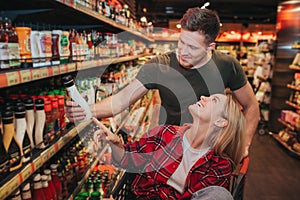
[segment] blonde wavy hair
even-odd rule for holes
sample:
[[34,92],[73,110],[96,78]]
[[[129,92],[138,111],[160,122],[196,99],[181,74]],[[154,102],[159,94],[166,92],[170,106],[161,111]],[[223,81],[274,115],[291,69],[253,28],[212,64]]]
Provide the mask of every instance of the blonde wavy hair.
[[244,156],[245,150],[245,141],[246,121],[239,105],[236,101],[234,97],[231,93],[226,93],[227,99],[226,103],[223,117],[228,121],[228,125],[221,130],[216,139],[213,145],[213,148],[217,154],[224,158],[229,159],[235,166],[239,164]]

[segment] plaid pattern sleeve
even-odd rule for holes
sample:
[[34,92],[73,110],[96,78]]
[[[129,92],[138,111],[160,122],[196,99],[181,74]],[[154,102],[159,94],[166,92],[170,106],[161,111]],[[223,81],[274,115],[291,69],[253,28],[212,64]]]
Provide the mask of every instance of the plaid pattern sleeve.
[[167,184],[168,180],[178,167],[181,161],[183,152],[182,145],[182,134],[179,126],[163,125],[152,130],[151,133],[148,133],[148,137],[141,138],[140,141],[125,145],[126,152],[121,162],[121,166],[132,172],[139,173],[133,182],[131,189],[140,199],[147,200],[155,197],[159,197],[162,199],[172,199],[176,200],[181,199],[190,199],[193,193],[205,187],[212,185],[216,185],[228,188],[232,167],[229,161],[215,154],[213,150],[211,150],[197,161],[191,169],[186,177],[185,188],[182,194],[177,191],[172,187]]

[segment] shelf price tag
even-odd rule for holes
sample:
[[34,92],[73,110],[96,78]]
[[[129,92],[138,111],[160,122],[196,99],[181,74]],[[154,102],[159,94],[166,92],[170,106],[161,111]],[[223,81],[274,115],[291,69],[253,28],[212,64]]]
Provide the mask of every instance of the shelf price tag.
[[41,78],[45,78],[49,76],[48,71],[48,69],[44,67],[45,68],[40,68],[40,70]]
[[41,153],[41,157],[40,155],[37,159],[34,160],[34,166],[35,170],[39,169],[43,164],[43,157]]
[[31,77],[32,75],[31,70],[22,70],[21,72],[20,70],[21,83],[23,83],[31,81]]
[[31,166],[32,165],[28,165],[22,170],[21,174],[22,173],[23,180],[25,180],[30,177],[33,172]]
[[5,74],[7,75],[6,76],[8,81],[8,86],[15,85],[19,83],[20,83],[19,74],[18,72],[9,72]]
[[3,187],[6,187],[0,190],[0,199],[4,199],[12,193],[15,189],[19,187],[21,183],[19,181],[18,177],[16,176],[14,177],[7,182]]
[[60,68],[60,74],[64,74],[68,72],[68,66],[64,64],[65,65],[61,65],[59,66]]
[[40,70],[39,69],[35,69],[33,70],[32,71],[32,80],[37,80],[41,78]]
[[83,66],[82,62],[78,62],[76,63],[77,67],[77,70],[79,70],[83,68]]
[[67,65],[68,69],[68,72],[71,72],[76,71],[76,64],[75,63],[71,63]]
[[8,86],[8,82],[6,74],[0,74],[0,88]]
[[53,66],[52,68],[53,76],[59,75],[60,74],[60,70],[59,66]]

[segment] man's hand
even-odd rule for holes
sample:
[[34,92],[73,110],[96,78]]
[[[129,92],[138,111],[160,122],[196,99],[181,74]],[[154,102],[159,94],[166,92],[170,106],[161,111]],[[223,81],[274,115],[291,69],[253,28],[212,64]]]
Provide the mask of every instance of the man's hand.
[[66,116],[69,120],[70,122],[74,122],[74,123],[82,121],[85,117],[86,115],[85,110],[78,105],[78,103],[71,101],[67,101],[66,104],[65,110]]

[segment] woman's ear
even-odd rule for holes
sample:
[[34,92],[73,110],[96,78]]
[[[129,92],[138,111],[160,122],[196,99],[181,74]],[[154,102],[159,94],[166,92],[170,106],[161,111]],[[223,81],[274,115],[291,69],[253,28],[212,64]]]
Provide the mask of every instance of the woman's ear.
[[227,120],[222,118],[223,119],[219,119],[213,123],[218,127],[223,128],[227,126],[228,125],[228,121]]

